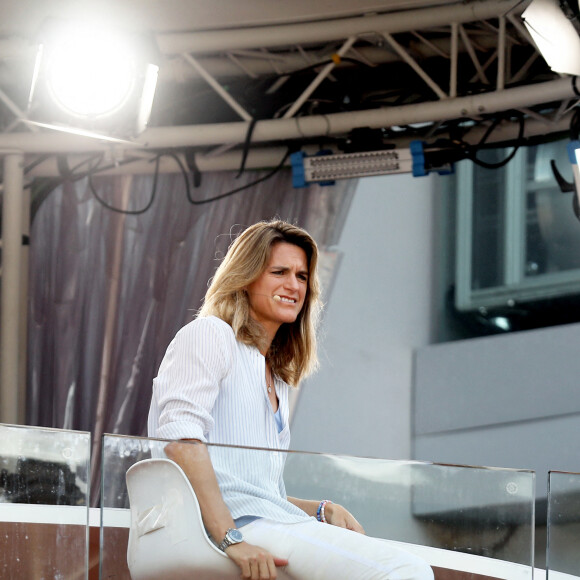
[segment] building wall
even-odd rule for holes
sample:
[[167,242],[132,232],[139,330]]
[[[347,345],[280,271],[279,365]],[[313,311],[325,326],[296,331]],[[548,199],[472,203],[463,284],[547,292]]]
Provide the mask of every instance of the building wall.
[[580,324],[557,326],[537,330],[435,344],[434,318],[441,317],[441,296],[445,285],[438,282],[448,268],[437,242],[446,232],[437,230],[441,205],[449,201],[439,190],[439,177],[419,178],[403,175],[361,179],[337,249],[344,253],[324,318],[321,346],[321,370],[301,388],[293,417],[293,449],[400,459],[412,458],[430,461],[536,469],[539,497],[545,493],[547,469],[580,471],[573,445],[569,445],[580,424],[580,407],[577,398],[578,357],[574,356]]
[[535,470],[537,475],[536,489],[538,498],[546,498],[548,470],[580,471],[580,465],[576,445],[569,443],[576,440],[580,427],[580,399],[577,395],[580,360],[576,354],[580,330],[580,324],[576,323],[523,332],[431,345],[417,350],[415,381],[415,435],[414,452],[416,459]]
[[320,350],[321,370],[303,385],[293,413],[293,449],[370,456],[391,459],[408,459],[411,455],[411,392],[414,349],[430,343],[432,313],[433,219],[436,196],[434,182],[438,177],[417,178],[404,174],[361,179],[337,248],[343,255],[324,317]]

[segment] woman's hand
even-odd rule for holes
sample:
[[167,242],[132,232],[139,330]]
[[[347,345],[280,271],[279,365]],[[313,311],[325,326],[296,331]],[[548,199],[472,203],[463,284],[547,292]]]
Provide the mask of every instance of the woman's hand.
[[[359,533],[366,534],[363,528],[360,524],[348,510],[339,504],[335,504],[327,500],[324,507],[324,513],[326,522],[332,525],[345,528]],[[318,510],[320,506],[320,502],[315,500],[306,500],[288,496],[287,499],[293,504],[298,507],[311,516],[318,517]]]
[[363,528],[360,524],[348,510],[341,505],[328,502],[325,507],[325,514],[326,522],[332,525],[349,529],[362,534],[366,534]]
[[244,542],[228,546],[225,551],[229,558],[233,560],[241,569],[241,577],[245,580],[273,580],[277,578],[276,566],[287,566],[288,560],[275,557],[266,550],[257,546]]

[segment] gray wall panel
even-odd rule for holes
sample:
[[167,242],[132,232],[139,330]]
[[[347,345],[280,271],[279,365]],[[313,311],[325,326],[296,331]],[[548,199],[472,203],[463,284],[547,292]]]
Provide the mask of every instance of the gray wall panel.
[[416,436],[442,432],[550,417],[580,411],[580,323],[544,329],[427,346],[417,351],[415,363],[415,395],[414,431]]
[[415,440],[415,459],[439,462],[511,468],[531,469],[537,472],[536,495],[540,498],[546,498],[547,478],[549,470],[556,470],[580,472],[580,447],[578,443],[580,431],[580,414],[529,422],[431,435],[418,436]]
[[433,217],[433,206],[439,202],[433,188],[434,175],[422,180],[403,174],[360,179],[338,246],[343,256],[324,317],[319,353],[322,367],[300,388],[292,421],[292,449],[408,460],[411,454],[411,441],[413,354],[415,348],[428,344],[430,339]]

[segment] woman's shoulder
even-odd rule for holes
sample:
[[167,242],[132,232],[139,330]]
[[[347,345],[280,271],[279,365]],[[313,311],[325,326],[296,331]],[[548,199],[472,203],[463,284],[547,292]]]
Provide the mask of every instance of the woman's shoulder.
[[178,334],[183,334],[191,336],[208,337],[212,337],[230,342],[235,342],[235,336],[233,330],[230,325],[223,320],[215,316],[209,316],[197,317],[181,328]]

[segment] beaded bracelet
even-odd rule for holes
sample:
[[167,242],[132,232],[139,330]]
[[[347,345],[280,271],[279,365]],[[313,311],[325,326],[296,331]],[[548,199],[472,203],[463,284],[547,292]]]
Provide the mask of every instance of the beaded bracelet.
[[325,508],[326,504],[330,504],[334,502],[327,500],[322,500],[319,505],[317,511],[316,517],[318,521],[323,523],[327,523],[327,521],[325,517]]

